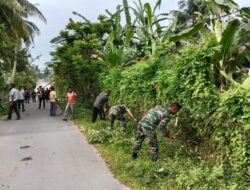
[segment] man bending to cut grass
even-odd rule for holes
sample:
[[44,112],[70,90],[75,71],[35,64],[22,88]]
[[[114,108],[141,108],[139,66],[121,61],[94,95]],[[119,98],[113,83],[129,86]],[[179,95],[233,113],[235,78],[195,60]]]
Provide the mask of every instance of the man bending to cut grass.
[[111,130],[113,129],[113,125],[115,120],[117,119],[120,123],[121,124],[121,128],[124,132],[126,129],[126,120],[124,114],[127,113],[128,113],[131,118],[132,118],[134,122],[137,122],[137,120],[133,114],[128,107],[124,104],[120,105],[112,106],[109,111],[109,115],[110,123],[108,129]]
[[143,142],[146,136],[149,140],[149,148],[151,155],[153,161],[157,161],[158,157],[158,153],[159,151],[157,137],[156,128],[157,128],[161,129],[162,133],[163,133],[164,137],[168,138],[173,139],[174,137],[170,135],[169,131],[167,130],[166,125],[170,120],[172,115],[176,115],[179,110],[181,109],[181,105],[177,103],[173,103],[167,108],[165,108],[161,106],[156,106],[156,107],[149,110],[144,116],[141,120],[138,125],[138,128],[136,136],[136,141],[133,150],[132,155],[132,159],[136,159],[141,148]]

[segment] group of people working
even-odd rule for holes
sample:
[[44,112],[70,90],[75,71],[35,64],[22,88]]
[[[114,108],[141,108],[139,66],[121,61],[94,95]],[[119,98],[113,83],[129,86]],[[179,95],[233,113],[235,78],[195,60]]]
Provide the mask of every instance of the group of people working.
[[[162,132],[164,137],[168,139],[176,138],[170,134],[166,127],[172,116],[176,115],[181,108],[181,105],[177,103],[173,103],[166,108],[159,105],[149,110],[141,119],[138,124],[134,147],[132,153],[132,159],[136,159],[141,148],[143,142],[146,137],[149,139],[149,148],[153,162],[158,159],[158,154],[159,150],[156,129],[159,128]],[[131,111],[125,104],[117,105],[110,107],[108,103],[109,97],[112,92],[108,90],[101,93],[97,96],[93,105],[92,120],[93,124],[96,120],[98,115],[101,120],[105,120],[105,110],[109,110],[109,122],[108,129],[112,130],[115,119],[119,121],[121,125],[121,128],[124,132],[126,129],[126,120],[124,115],[127,113],[134,122],[138,121],[137,119]],[[10,92],[10,107],[8,116],[8,120],[11,120],[12,110],[15,110],[17,117],[18,121],[21,117],[19,112],[20,106],[18,109],[18,99],[23,92],[16,89],[14,84],[12,84]],[[67,122],[69,111],[74,114],[75,105],[77,96],[71,87],[70,87],[67,93],[66,98],[66,106],[63,120]],[[49,91],[50,111],[50,116],[55,116],[58,104],[57,99],[57,95],[54,87],[52,86]],[[44,90],[41,85],[37,91],[39,102],[39,110],[41,107],[41,102],[44,101],[43,105],[45,109],[45,103]]]
[[[172,139],[176,137],[170,134],[166,127],[167,124],[170,120],[172,116],[176,115],[181,108],[181,105],[177,103],[173,103],[166,108],[159,105],[149,110],[142,118],[139,122],[136,135],[135,142],[136,140],[132,153],[132,159],[136,159],[141,148],[143,142],[146,137],[149,139],[149,152],[150,150],[152,160],[155,161],[158,159],[159,149],[156,130],[158,127],[162,132],[164,137],[168,139]],[[126,130],[126,123],[125,119],[124,114],[128,113],[128,114],[133,120],[133,121],[137,122],[137,120],[129,108],[124,104],[118,105],[112,106],[109,110],[109,124],[108,128],[112,131],[114,122],[116,120],[120,121],[121,126],[122,130]],[[105,120],[105,109],[109,108],[108,102],[111,91],[101,92],[96,98],[93,107],[92,120],[93,124],[96,120],[98,113],[101,120]]]
[[[70,86],[69,88],[66,97],[66,105],[65,109],[64,116],[63,120],[66,121],[68,120],[68,115],[70,110],[74,118],[74,112],[76,99],[77,95],[76,94]],[[51,86],[48,90],[49,94],[48,99],[50,102],[50,116],[56,116],[56,112],[57,108],[59,105],[56,91],[54,86]],[[39,102],[39,110],[41,107],[42,101],[43,103],[43,108],[45,108],[45,100],[46,100],[45,96],[45,92],[43,87],[41,86],[40,85],[37,91]]]
[[[9,95],[9,102],[10,102],[7,120],[11,120],[12,116],[12,113],[14,110],[17,116],[17,120],[21,119],[20,111],[25,112],[25,108],[24,103],[25,92],[24,88],[17,89],[15,85],[16,84],[11,84],[11,87]],[[58,104],[56,92],[54,87],[52,85],[51,87],[46,89],[46,90],[41,86],[40,85],[37,89],[36,95],[37,95],[39,101],[39,105],[38,109],[41,109],[42,105],[45,110],[45,102],[50,102],[50,116],[56,116],[56,111]],[[70,110],[73,114],[74,112],[74,108],[76,96],[76,94],[70,87],[69,90],[66,96],[66,100],[67,102],[64,114],[64,116],[63,120],[67,121],[69,112]],[[32,101],[35,102],[37,101]]]

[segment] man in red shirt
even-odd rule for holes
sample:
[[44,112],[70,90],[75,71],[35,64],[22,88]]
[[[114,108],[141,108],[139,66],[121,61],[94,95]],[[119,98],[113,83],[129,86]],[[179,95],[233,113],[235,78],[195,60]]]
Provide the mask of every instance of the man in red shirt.
[[70,86],[66,97],[67,104],[66,106],[63,120],[66,121],[68,120],[68,115],[70,109],[71,111],[73,119],[74,117],[74,112],[76,99],[77,95],[76,94],[72,89]]

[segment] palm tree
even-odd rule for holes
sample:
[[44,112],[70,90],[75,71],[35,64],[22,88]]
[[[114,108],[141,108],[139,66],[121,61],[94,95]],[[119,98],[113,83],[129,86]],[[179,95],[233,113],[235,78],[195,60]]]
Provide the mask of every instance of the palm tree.
[[27,20],[30,16],[38,16],[42,21],[46,22],[46,20],[42,13],[37,9],[35,5],[26,0],[1,0],[0,3],[0,23],[3,23],[7,29],[10,36],[16,39],[22,39],[26,42],[32,42],[33,40],[34,34],[38,34],[39,30],[37,26],[33,23]]
[[170,11],[174,18],[174,21],[170,27],[173,33],[174,32],[178,32],[191,25],[193,25],[197,23],[197,17],[198,15],[202,15],[203,20],[206,24],[207,25],[214,25],[214,23],[211,23],[211,18],[217,18],[221,21],[220,17],[223,17],[223,15],[228,14],[231,10],[239,8],[237,4],[233,0],[229,0],[224,2],[221,2],[213,0],[178,0],[179,10],[176,10]]
[[[38,16],[42,21],[46,22],[46,20],[42,13],[38,10],[36,6],[26,0],[1,0],[0,3],[0,23],[4,24],[10,37],[17,43],[15,50],[15,54],[18,54],[17,53],[21,47],[23,42],[28,46],[29,44],[33,42],[35,34],[39,34],[39,30],[37,26],[32,22],[31,22],[27,19],[31,16]],[[14,80],[16,69],[16,58],[14,62],[12,77],[12,80]]]

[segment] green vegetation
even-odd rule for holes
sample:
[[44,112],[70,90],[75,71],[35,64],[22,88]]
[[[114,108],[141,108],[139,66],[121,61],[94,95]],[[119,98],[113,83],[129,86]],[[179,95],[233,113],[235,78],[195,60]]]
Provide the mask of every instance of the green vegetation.
[[[76,122],[80,128],[87,136],[89,142],[96,145],[101,154],[105,159],[113,174],[124,183],[136,189],[208,189],[227,189],[231,188],[225,183],[223,165],[216,159],[220,159],[219,155],[215,154],[213,149],[215,143],[220,142],[221,139],[212,139],[216,142],[212,142],[202,143],[197,146],[190,141],[187,143],[183,141],[181,136],[178,136],[178,140],[172,142],[168,142],[159,135],[160,147],[160,160],[156,163],[152,162],[149,158],[150,157],[146,145],[142,149],[140,156],[136,161],[131,160],[131,151],[133,144],[135,129],[133,124],[129,123],[130,128],[125,132],[127,133],[122,132],[118,123],[116,123],[113,131],[107,130],[107,122],[99,121],[95,124],[90,123],[90,119],[91,111],[82,108],[78,108],[78,118]],[[172,128],[170,129],[174,131],[178,129]],[[242,186],[238,189],[244,189]],[[232,171],[228,171],[230,175]]]
[[[34,87],[36,83],[38,72],[38,68],[32,64],[35,59],[31,57],[29,50],[33,42],[35,35],[39,34],[39,30],[35,23],[29,21],[30,16],[38,16],[41,20],[47,22],[41,12],[37,9],[35,5],[26,0],[5,0],[0,2],[0,99],[1,97],[6,104],[8,89],[9,91],[9,83],[13,82],[17,85],[15,87],[24,86],[30,89]],[[3,112],[0,108],[0,114]]]
[[[50,65],[54,71],[54,77],[58,79],[56,84],[61,91],[65,91],[65,86],[70,85],[74,87],[80,96],[77,122],[87,136],[90,143],[95,144],[106,160],[115,176],[122,181],[135,189],[240,189],[250,189],[249,173],[250,169],[250,147],[249,134],[250,113],[248,75],[249,68],[248,40],[250,35],[249,25],[250,21],[249,8],[241,8],[233,1],[180,1],[180,11],[173,11],[168,14],[156,15],[155,10],[160,7],[161,0],[153,7],[148,3],[142,4],[139,0],[134,9],[124,0],[122,5],[118,5],[115,13],[106,12],[106,15],[100,15],[97,22],[91,22],[78,13],[74,13],[83,19],[76,22],[71,19],[64,30],[51,42],[58,45],[56,50],[52,53],[53,61]],[[91,107],[95,97],[100,91],[107,89],[112,91],[110,101],[112,105],[126,103],[139,119],[150,108],[159,104],[167,105],[175,101],[182,103],[183,108],[178,115],[178,127],[172,127],[172,123],[167,127],[178,136],[175,142],[167,142],[160,136],[160,160],[156,163],[151,162],[145,145],[137,161],[132,161],[131,156],[136,124],[129,122],[129,129],[123,134],[117,124],[112,132],[107,130],[107,122],[90,123]],[[127,23],[124,27],[120,24],[123,15]],[[164,19],[172,19],[168,26],[164,26]],[[137,17],[134,21],[130,18],[132,13]]]
[[[123,0],[122,5],[118,5],[114,14],[107,10],[105,14],[100,15],[96,22],[92,22],[79,13],[72,12],[82,20],[76,21],[70,19],[64,30],[51,41],[57,48],[51,53],[53,59],[48,66],[53,69],[53,80],[60,94],[65,94],[68,85],[72,86],[78,93],[78,116],[76,121],[87,136],[90,143],[95,144],[105,158],[115,176],[128,185],[136,189],[221,189],[241,190],[250,189],[250,127],[249,80],[250,59],[249,52],[250,22],[250,8],[241,8],[232,0],[223,1],[213,0],[179,0],[180,10],[157,15],[156,10],[160,8],[161,0],[153,6],[148,3],[143,4],[140,0],[136,2],[134,7],[128,4],[127,0]],[[178,125],[175,129],[171,122],[168,129],[177,135],[177,141],[167,142],[159,134],[160,148],[160,160],[156,163],[151,162],[145,145],[137,161],[132,161],[130,157],[136,128],[136,124],[128,122],[129,129],[123,134],[116,123],[114,131],[107,131],[107,122],[90,123],[91,108],[95,97],[99,92],[108,89],[112,91],[110,101],[112,105],[126,103],[139,119],[150,108],[159,104],[166,106],[172,102],[179,102],[184,106],[178,115]],[[23,19],[35,14],[44,20],[40,12],[26,1],[0,1],[0,23],[0,56],[4,62],[0,68],[0,81],[4,81],[4,75],[11,76],[18,82],[25,82],[34,77],[34,71],[38,70],[30,65],[28,46],[38,29],[33,25],[28,25]],[[3,14],[5,10],[9,10],[8,14],[17,13],[16,17],[10,23],[13,27],[9,26]],[[27,42],[27,47],[20,49],[22,42]],[[4,83],[0,83],[1,90],[7,87]],[[122,25],[123,17],[127,24]],[[13,8],[14,3],[21,5]],[[169,19],[169,23],[163,22]],[[33,85],[32,82],[25,85]],[[19,28],[20,24],[24,27]]]

